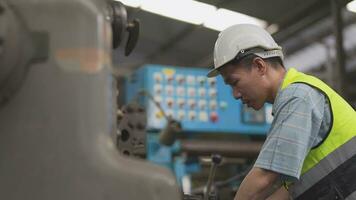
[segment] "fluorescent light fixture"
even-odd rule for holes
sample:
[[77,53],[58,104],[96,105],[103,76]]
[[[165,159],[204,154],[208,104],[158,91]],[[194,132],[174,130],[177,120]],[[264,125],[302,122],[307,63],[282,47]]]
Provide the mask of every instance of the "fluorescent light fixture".
[[265,28],[267,24],[265,21],[243,14],[229,10],[225,9],[217,9],[215,6],[208,4],[192,0],[118,0],[128,6],[135,7],[139,7],[143,10],[156,14],[171,18],[193,24],[198,25],[202,25],[209,28],[214,30],[221,31],[226,28],[230,26],[235,24],[248,23],[257,25]]
[[119,1],[125,5],[128,6],[137,8],[138,7],[141,5],[142,0],[117,0],[115,1]]
[[350,12],[355,12],[356,14],[356,0],[349,2],[346,6],[347,10],[352,11]]
[[216,11],[216,7],[211,5],[191,0],[143,0],[141,6],[143,10],[154,13],[171,18],[190,23],[198,25],[203,23],[206,18],[210,15]]
[[221,31],[230,26],[236,24],[246,24],[244,23],[254,24],[264,28],[265,27],[267,23],[265,21],[243,14],[229,10],[220,8],[222,9],[219,9],[204,22],[204,26],[219,31]]

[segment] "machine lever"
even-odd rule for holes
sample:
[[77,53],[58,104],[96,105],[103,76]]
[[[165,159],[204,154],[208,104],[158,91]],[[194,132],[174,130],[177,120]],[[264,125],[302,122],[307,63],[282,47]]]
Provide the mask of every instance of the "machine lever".
[[211,186],[214,179],[217,166],[221,163],[222,159],[221,155],[215,154],[214,153],[211,157],[212,163],[210,170],[210,171],[207,184],[205,196],[204,194],[204,200],[210,200],[209,196],[211,196]]

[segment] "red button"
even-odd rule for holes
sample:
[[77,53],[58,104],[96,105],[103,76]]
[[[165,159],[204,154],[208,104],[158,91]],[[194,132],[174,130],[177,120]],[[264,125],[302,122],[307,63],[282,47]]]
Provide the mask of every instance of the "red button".
[[210,119],[213,123],[214,122],[218,121],[218,116],[216,112],[212,112],[210,115]]

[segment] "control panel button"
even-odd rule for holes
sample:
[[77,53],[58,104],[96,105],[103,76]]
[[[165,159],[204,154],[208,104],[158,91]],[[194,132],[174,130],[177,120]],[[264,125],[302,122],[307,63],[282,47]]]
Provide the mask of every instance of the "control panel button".
[[168,108],[173,108],[174,104],[174,100],[171,98],[167,98],[166,101]]
[[167,117],[174,118],[174,114],[173,110],[167,110],[166,113]]
[[173,74],[166,74],[165,77],[167,84],[173,84],[173,80],[174,80]]
[[227,102],[223,101],[221,101],[220,103],[220,107],[223,111],[224,110],[227,108]]
[[188,75],[186,80],[187,82],[187,84],[191,85],[195,85],[196,84],[195,81],[196,83],[195,76],[189,75]]
[[157,72],[156,71],[153,75],[155,82],[156,83],[161,83],[163,78],[161,73]]
[[205,112],[200,112],[199,115],[199,120],[204,122],[208,121],[208,114]]
[[205,110],[206,108],[206,104],[208,103],[204,100],[199,100],[199,104],[198,102],[199,106],[199,107],[201,110]]
[[200,86],[204,86],[204,85],[206,81],[206,77],[203,76],[199,76],[197,79],[200,85]]
[[185,102],[185,100],[181,98],[177,100],[178,106],[180,109],[184,108]]
[[154,93],[157,95],[161,95],[162,93],[162,86],[157,84],[155,85],[154,86]]
[[217,108],[217,102],[215,101],[211,101],[209,105],[210,109],[212,110],[216,110]]
[[176,76],[176,81],[179,85],[183,85],[185,81],[185,77],[182,75],[180,74]]
[[217,96],[217,91],[214,89],[210,89],[209,94],[210,97],[212,98],[216,98]]
[[193,97],[197,94],[195,94],[196,92],[195,88],[191,88],[193,87],[189,88],[188,89],[188,93],[189,97]]
[[199,91],[199,95],[200,97],[204,97],[206,94],[206,90],[204,88],[200,88]]
[[190,120],[192,121],[196,119],[196,113],[194,111],[190,111],[188,115],[189,115],[189,120]]
[[173,86],[166,86],[165,91],[166,89],[166,95],[169,96],[173,96]]
[[177,87],[177,91],[176,91],[178,96],[185,96],[185,91],[184,87]]
[[188,103],[190,109],[194,109],[196,105],[196,103],[194,99],[190,99],[189,98]]
[[185,112],[181,110],[179,111],[178,112],[178,118],[179,120],[183,120],[185,117]]
[[218,120],[218,114],[216,112],[212,112],[211,114],[210,112],[210,121],[215,122],[219,121]]
[[216,85],[216,78],[208,78],[209,87],[210,86],[212,87]]
[[155,114],[155,118],[158,119],[164,118],[163,117],[163,113],[161,111],[157,111]]

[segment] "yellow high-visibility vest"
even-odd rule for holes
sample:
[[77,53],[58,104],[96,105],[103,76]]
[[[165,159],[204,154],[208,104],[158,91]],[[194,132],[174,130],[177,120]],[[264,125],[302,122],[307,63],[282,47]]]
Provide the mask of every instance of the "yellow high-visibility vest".
[[[317,89],[322,92],[329,101],[331,116],[331,122],[329,131],[326,136],[319,144],[312,148],[305,158],[302,169],[300,180],[289,186],[290,195],[297,199],[312,199],[313,195],[318,196],[318,190],[323,187],[331,187],[330,195],[340,195],[344,197],[350,193],[350,191],[346,192],[341,191],[338,187],[346,187],[348,186],[339,185],[338,181],[332,181],[334,177],[341,170],[349,170],[352,174],[356,175],[356,167],[349,167],[352,165],[356,165],[355,161],[356,157],[356,112],[345,100],[326,84],[315,77],[299,72],[293,68],[288,70],[281,87],[281,90],[294,83],[303,83]],[[356,187],[350,190],[355,191]]]

